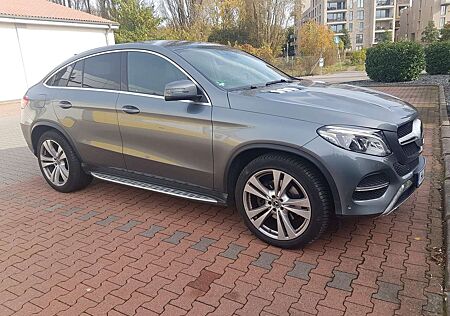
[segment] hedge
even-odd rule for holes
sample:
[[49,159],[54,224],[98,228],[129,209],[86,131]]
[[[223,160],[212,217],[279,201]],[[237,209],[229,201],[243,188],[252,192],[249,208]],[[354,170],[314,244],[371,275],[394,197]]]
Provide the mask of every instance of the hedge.
[[444,42],[436,42],[431,44],[425,48],[426,70],[427,73],[432,75],[439,74],[448,74],[450,71],[450,41],[446,41]]
[[423,69],[425,65],[425,56],[423,48],[420,44],[409,41],[403,41],[399,42],[381,43],[378,45],[368,49],[366,55],[366,71],[370,79],[381,82],[398,82],[416,80]]

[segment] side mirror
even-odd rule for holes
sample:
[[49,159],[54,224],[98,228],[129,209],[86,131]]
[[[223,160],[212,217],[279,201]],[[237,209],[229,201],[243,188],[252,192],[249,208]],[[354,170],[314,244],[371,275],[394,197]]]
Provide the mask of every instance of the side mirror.
[[200,101],[203,95],[199,95],[197,87],[192,81],[188,80],[180,80],[178,81],[174,81],[166,84],[164,92],[164,97],[166,101],[186,100],[195,101]]

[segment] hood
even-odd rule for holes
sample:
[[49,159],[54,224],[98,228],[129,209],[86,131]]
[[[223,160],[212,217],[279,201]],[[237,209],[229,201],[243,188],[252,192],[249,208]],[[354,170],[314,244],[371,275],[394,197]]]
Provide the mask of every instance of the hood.
[[344,125],[361,126],[395,131],[399,125],[417,116],[417,111],[406,102],[393,96],[373,90],[344,84],[327,84],[305,80],[299,82],[273,85],[267,87],[247,90],[228,92],[231,108],[313,122],[322,125]]

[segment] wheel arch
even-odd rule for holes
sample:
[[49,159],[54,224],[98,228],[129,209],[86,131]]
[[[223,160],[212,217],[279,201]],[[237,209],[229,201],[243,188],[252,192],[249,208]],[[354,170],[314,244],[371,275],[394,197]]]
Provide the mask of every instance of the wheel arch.
[[228,162],[225,171],[223,183],[224,191],[228,193],[229,198],[234,198],[234,192],[230,192],[234,187],[241,171],[248,163],[260,155],[272,152],[280,152],[296,156],[309,162],[320,172],[326,181],[332,193],[334,208],[336,214],[342,214],[341,205],[339,193],[336,185],[330,173],[327,169],[313,153],[304,149],[283,144],[269,143],[253,143],[242,146],[235,151]]
[[54,130],[60,133],[69,143],[75,152],[77,156],[77,158],[81,160],[79,153],[72,139],[64,129],[59,125],[53,122],[47,121],[37,121],[33,126],[31,132],[31,139],[33,152],[36,157],[38,153],[37,145],[40,137],[44,133],[50,130]]

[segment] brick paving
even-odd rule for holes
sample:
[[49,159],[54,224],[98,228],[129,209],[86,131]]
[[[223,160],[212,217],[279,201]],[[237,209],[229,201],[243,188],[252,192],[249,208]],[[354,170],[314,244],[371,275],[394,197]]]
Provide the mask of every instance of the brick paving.
[[378,89],[401,97],[416,105],[424,118],[426,141],[424,152],[428,160],[427,175],[422,187],[398,210],[388,217],[338,220],[321,239],[301,250],[282,250],[263,243],[250,234],[236,213],[231,209],[192,202],[133,188],[97,181],[82,191],[70,194],[57,193],[48,186],[40,175],[36,161],[25,146],[18,128],[18,105],[0,105],[0,262],[0,315],[54,315],[207,315],[311,315],[441,315],[443,311],[442,287],[444,270],[431,258],[442,245],[442,234],[440,182],[442,170],[437,119],[437,89],[433,87],[384,87]]

